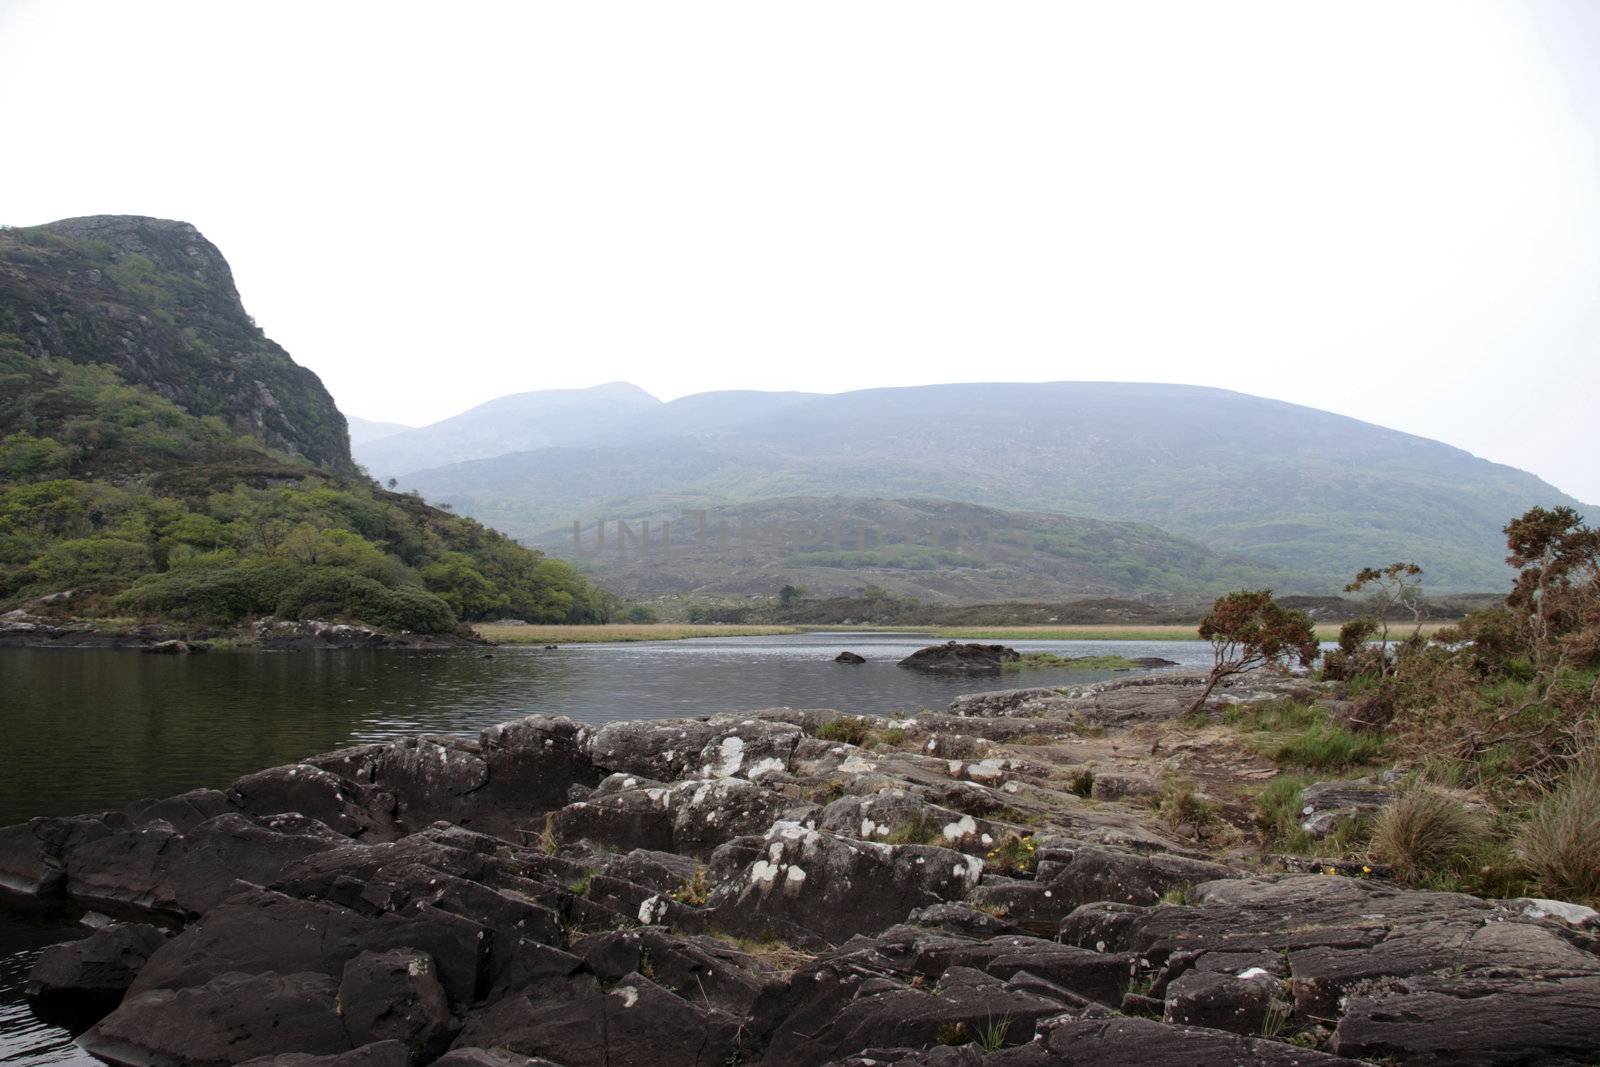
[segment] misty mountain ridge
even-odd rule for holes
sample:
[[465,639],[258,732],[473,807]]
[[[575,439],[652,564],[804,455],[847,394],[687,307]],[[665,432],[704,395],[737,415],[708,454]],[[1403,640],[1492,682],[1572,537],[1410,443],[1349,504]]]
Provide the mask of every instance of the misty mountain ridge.
[[346,418],[351,446],[368,444],[377,440],[413,429],[413,427],[398,423],[369,420],[347,414]]
[[[436,465],[404,472],[383,442],[356,448],[357,460],[520,538],[532,540],[575,518],[634,518],[676,507],[724,506],[783,497],[915,498],[931,496],[1006,510],[1145,523],[1223,554],[1315,579],[1325,589],[1338,588],[1362,565],[1413,558],[1429,570],[1429,587],[1440,591],[1500,588],[1507,579],[1501,526],[1533,504],[1581,504],[1536,477],[1439,442],[1304,406],[1209,387],[1132,383],[1053,382],[959,384],[861,390],[837,394],[706,393],[663,403],[628,385],[563,391],[563,415],[516,431],[545,441],[534,449],[489,456],[508,437],[503,422],[550,402],[548,394],[523,394],[393,438]],[[440,466],[446,448],[427,447],[437,434],[454,456],[477,451],[478,457]]]

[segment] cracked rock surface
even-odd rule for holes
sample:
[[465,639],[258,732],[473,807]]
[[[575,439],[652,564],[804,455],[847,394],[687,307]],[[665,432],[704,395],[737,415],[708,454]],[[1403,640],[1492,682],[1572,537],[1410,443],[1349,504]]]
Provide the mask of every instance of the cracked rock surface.
[[[1202,735],[1150,757],[1148,740],[1082,731],[1129,717],[1164,724],[1193,688],[1134,683],[1087,693],[1020,691],[877,727],[896,741],[865,748],[816,736],[837,713],[780,709],[694,720],[612,723],[596,729],[547,715],[502,724],[471,738],[420,737],[353,747],[162,801],[0,829],[0,881],[9,895],[110,916],[117,921],[41,957],[32,982],[37,996],[99,1002],[106,1014],[81,1039],[90,1052],[115,1063],[490,1067],[879,1064],[1008,1067],[1066,1064],[1594,1063],[1600,1056],[1600,947],[1590,911],[1557,901],[1495,901],[1401,888],[1378,880],[1264,871],[1163,824],[1125,782],[1090,797],[1075,770],[1090,762],[1129,781],[1149,780],[1161,765],[1191,767],[1214,751]],[[1345,807],[1369,793],[1341,783],[1326,799]],[[1226,771],[1248,779],[1257,765],[1231,754]]]

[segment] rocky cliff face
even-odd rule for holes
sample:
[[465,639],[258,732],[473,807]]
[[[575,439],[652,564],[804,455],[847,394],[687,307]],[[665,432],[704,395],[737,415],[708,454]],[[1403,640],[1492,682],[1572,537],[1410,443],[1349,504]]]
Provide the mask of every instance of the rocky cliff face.
[[195,415],[220,414],[235,429],[334,471],[352,469],[345,420],[315,374],[297,364],[259,329],[244,310],[229,267],[219,250],[188,223],[134,216],[89,216],[0,233],[0,334],[14,334],[32,356],[115,366],[127,381],[153,389]]

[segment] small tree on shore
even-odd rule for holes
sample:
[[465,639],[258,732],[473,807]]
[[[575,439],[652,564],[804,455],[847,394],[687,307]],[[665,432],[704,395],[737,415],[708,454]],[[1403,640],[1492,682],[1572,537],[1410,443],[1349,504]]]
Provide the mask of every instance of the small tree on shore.
[[1317,656],[1318,645],[1311,619],[1304,612],[1284,607],[1272,599],[1270,590],[1233,592],[1220,597],[1198,627],[1200,638],[1213,643],[1214,665],[1201,693],[1189,710],[1190,715],[1198,714],[1216,686],[1225,678],[1264,666],[1298,661],[1301,666],[1310,666]]
[[1426,610],[1421,591],[1422,568],[1414,563],[1396,562],[1382,568],[1364,568],[1344,590],[1353,593],[1371,588],[1370,602],[1380,640],[1380,674],[1388,673],[1389,623],[1391,614],[1405,612],[1411,615],[1413,627],[1409,640],[1414,643],[1419,637]]

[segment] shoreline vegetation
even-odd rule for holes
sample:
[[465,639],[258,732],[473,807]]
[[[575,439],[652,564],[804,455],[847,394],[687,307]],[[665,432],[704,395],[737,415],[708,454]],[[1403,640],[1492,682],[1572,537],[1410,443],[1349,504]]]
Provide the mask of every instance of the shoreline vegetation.
[[[1197,621],[1187,625],[1140,626],[1096,625],[1020,627],[935,627],[855,625],[764,626],[710,623],[693,624],[653,623],[548,625],[507,622],[479,623],[473,627],[480,637],[492,644],[519,645],[666,641],[713,637],[783,636],[802,634],[904,633],[959,640],[1142,641],[1200,641]],[[1314,627],[1318,641],[1336,641],[1340,635],[1339,624],[1322,624]],[[1428,636],[1455,623],[1442,621],[1423,623],[1422,634]]]

